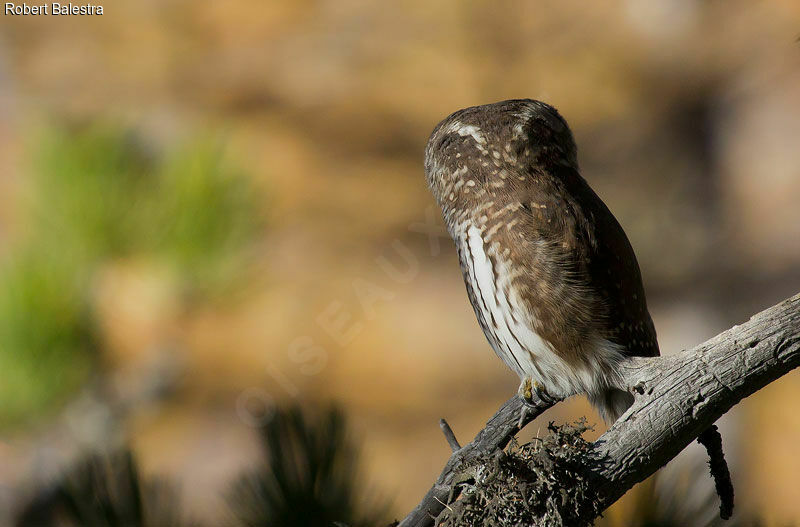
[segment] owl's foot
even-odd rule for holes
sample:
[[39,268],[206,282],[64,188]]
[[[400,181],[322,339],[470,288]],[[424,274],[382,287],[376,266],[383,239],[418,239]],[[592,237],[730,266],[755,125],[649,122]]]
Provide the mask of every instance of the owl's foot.
[[543,402],[550,405],[557,403],[559,399],[552,397],[547,391],[544,386],[537,381],[533,381],[530,377],[526,377],[520,385],[518,392],[523,401],[529,406],[533,407],[537,406],[534,399],[534,395]]
[[562,399],[551,396],[546,390],[542,384],[527,377],[521,382],[518,393],[523,402],[520,412],[518,427],[520,429],[528,422],[561,400]]

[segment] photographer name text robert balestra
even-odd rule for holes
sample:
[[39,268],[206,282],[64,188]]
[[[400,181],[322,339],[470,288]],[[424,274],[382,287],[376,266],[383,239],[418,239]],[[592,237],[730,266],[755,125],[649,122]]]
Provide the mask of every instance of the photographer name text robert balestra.
[[42,15],[103,15],[103,5],[87,4],[59,3],[40,4],[34,5],[24,4],[18,4],[7,2],[4,5],[4,15],[21,16],[31,15],[35,16]]

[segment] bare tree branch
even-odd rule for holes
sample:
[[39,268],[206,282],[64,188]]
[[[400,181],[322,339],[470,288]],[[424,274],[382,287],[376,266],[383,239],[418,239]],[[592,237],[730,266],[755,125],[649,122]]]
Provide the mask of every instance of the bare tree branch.
[[[649,476],[673,458],[735,404],[800,365],[800,295],[796,295],[752,317],[748,322],[730,329],[688,351],[663,357],[630,359],[622,369],[623,379],[635,397],[634,405],[593,445],[592,463],[585,468],[595,492],[587,494],[603,511],[634,485]],[[476,461],[502,449],[521,428],[552,405],[542,400],[520,419],[525,404],[516,396],[504,404],[472,442],[452,454],[440,476],[418,506],[400,523],[401,527],[428,527],[457,494],[457,484],[475,475]]]

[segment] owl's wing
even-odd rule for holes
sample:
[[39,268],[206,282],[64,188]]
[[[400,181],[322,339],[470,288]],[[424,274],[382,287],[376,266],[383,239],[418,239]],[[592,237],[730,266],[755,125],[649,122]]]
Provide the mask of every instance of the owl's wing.
[[579,319],[564,322],[582,324],[579,315],[591,317],[591,321],[585,321],[601,331],[605,338],[623,347],[630,356],[657,356],[659,352],[654,325],[648,311],[639,267],[632,247],[621,226],[607,207],[575,169],[559,165],[548,180],[556,188],[547,188],[540,185],[534,185],[520,213],[529,220],[522,222],[523,238],[536,240],[551,253],[550,258],[561,260],[561,266],[569,274],[562,281],[565,288],[573,287],[582,292],[575,297],[595,298],[596,306],[579,306],[574,316]]

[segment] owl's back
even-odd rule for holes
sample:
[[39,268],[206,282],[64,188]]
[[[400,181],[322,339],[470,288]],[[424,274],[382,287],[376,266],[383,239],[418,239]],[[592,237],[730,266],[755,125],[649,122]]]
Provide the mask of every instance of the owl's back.
[[429,185],[442,210],[445,221],[457,247],[467,292],[479,322],[493,350],[520,376],[523,395],[534,382],[560,398],[584,392],[606,421],[614,421],[634,401],[626,386],[620,386],[619,364],[627,356],[658,356],[655,330],[648,311],[638,264],[625,233],[610,211],[579,174],[575,143],[567,124],[554,108],[538,101],[515,100],[460,110],[437,125],[426,147],[425,171]]
[[[470,285],[471,262],[464,257],[463,241],[469,228],[480,233],[486,258],[496,281],[508,283],[509,290],[520,302],[512,316],[527,320],[532,330],[569,364],[578,367],[592,361],[597,341],[611,342],[624,356],[653,356],[659,354],[655,330],[648,311],[638,264],[632,247],[617,220],[578,172],[575,144],[565,120],[551,107],[538,101],[516,100],[460,110],[437,125],[426,150],[426,167],[429,183],[443,210],[448,227],[461,248],[462,266],[473,306],[480,298],[474,282]],[[502,277],[494,269],[504,269]]]

